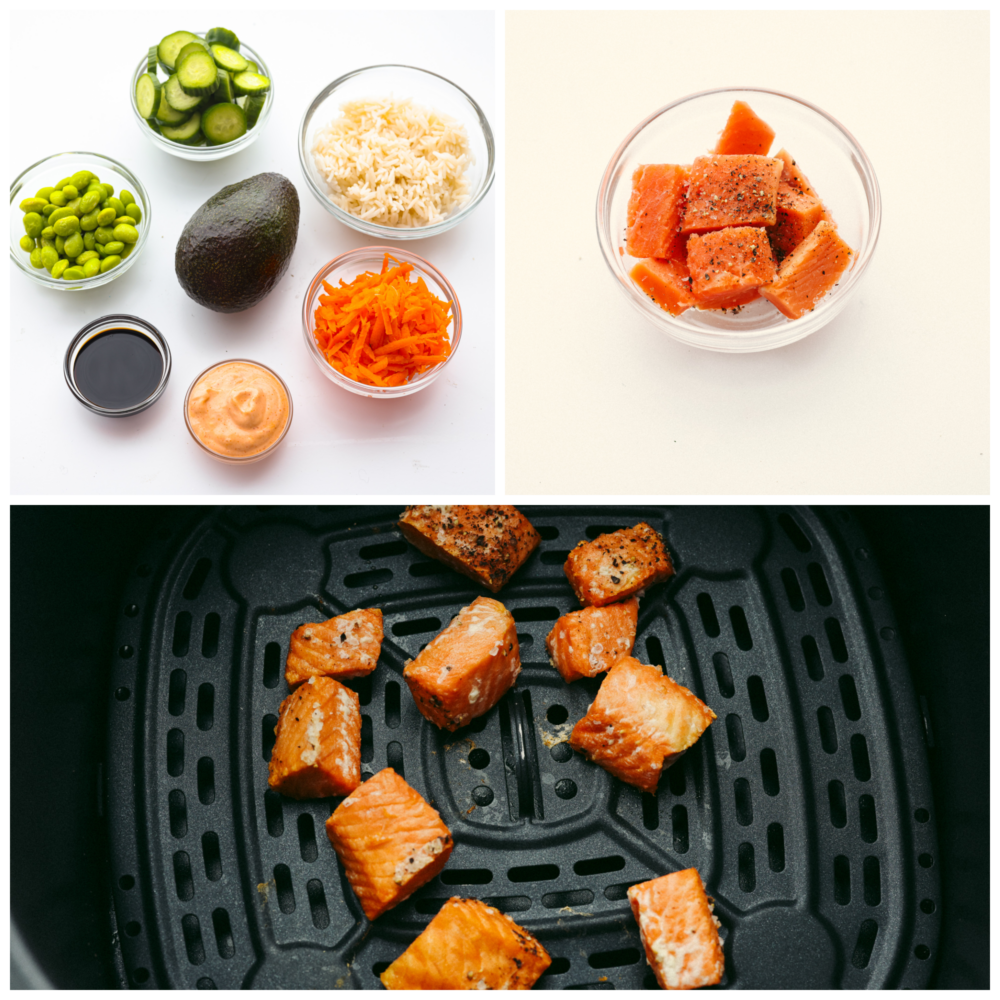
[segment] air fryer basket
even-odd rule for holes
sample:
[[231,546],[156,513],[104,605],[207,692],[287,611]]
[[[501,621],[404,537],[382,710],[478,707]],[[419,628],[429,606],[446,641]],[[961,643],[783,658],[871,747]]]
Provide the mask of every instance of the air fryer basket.
[[[115,915],[128,983],[148,987],[377,988],[379,975],[452,895],[484,897],[537,935],[554,959],[539,988],[637,988],[654,985],[625,896],[628,885],[674,870],[697,866],[718,905],[729,987],[924,987],[939,935],[940,893],[933,809],[920,716],[879,573],[854,522],[806,509],[759,511],[753,508],[523,508],[544,541],[500,596],[518,622],[523,669],[515,689],[488,714],[454,735],[440,731],[418,714],[401,675],[404,664],[482,589],[408,546],[394,525],[399,509],[237,508],[184,520],[152,541],[129,576],[118,629],[110,695],[107,800]],[[440,811],[457,844],[441,875],[373,924],[366,921],[340,870],[323,825],[338,800],[292,801],[267,790],[267,772],[289,635],[298,624],[367,605],[384,609],[386,638],[377,671],[351,684],[362,700],[362,772],[393,766]],[[679,572],[642,596],[635,656],[660,665],[713,708],[719,719],[661,781],[658,796],[643,795],[572,752],[564,741],[598,690],[597,680],[566,685],[548,663],[543,640],[558,616],[578,607],[561,567],[575,542],[642,519],[663,532]]]

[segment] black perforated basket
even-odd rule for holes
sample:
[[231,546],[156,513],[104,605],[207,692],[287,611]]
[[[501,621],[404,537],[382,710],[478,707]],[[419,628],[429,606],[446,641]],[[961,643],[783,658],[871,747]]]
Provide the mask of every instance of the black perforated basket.
[[[924,734],[893,617],[863,536],[847,512],[748,508],[525,508],[543,543],[499,596],[517,620],[523,667],[518,683],[499,705],[455,735],[440,731],[419,714],[400,675],[404,664],[482,589],[408,546],[395,527],[398,509],[239,508],[177,521],[150,545],[129,579],[119,627],[111,697],[107,794],[115,909],[122,957],[130,984],[151,987],[377,988],[379,975],[452,895],[483,897],[537,935],[554,958],[538,988],[635,988],[654,985],[625,896],[628,885],[672,871],[697,866],[722,919],[727,987],[925,987],[939,932],[940,892]],[[386,639],[376,672],[350,684],[361,695],[363,773],[393,766],[440,811],[457,844],[442,874],[373,924],[365,920],[326,837],[324,824],[338,800],[292,801],[267,790],[267,767],[279,703],[289,693],[282,673],[289,635],[300,624],[369,605],[384,611]],[[598,679],[566,685],[548,662],[543,640],[558,616],[578,607],[561,566],[575,542],[642,520],[662,531],[679,572],[641,597],[635,656],[658,664],[712,707],[719,719],[661,781],[658,796],[642,794],[570,751],[564,740],[595,696]]]

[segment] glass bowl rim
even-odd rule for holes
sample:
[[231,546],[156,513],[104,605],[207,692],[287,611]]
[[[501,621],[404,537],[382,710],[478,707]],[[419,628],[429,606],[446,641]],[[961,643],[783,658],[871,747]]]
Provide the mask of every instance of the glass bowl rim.
[[[308,188],[325,209],[339,221],[352,228],[367,235],[389,240],[429,238],[444,232],[461,222],[485,197],[494,183],[496,168],[496,147],[494,134],[487,118],[477,101],[466,91],[447,77],[424,68],[400,63],[380,63],[359,68],[341,76],[323,88],[308,105],[299,123],[297,144],[300,167]],[[331,201],[328,195],[319,189],[309,171],[306,150],[306,126],[320,105],[348,80],[368,72],[387,69],[403,69],[439,79],[463,96],[475,111],[487,149],[487,170],[480,188],[465,204],[441,221],[423,227],[391,227],[361,219],[345,211]]]
[[[456,355],[461,338],[463,322],[461,304],[451,283],[441,271],[424,258],[410,250],[384,246],[374,245],[352,249],[336,256],[321,266],[310,281],[303,299],[302,315],[303,333],[309,354],[329,379],[341,387],[356,394],[376,398],[401,398],[422,390],[432,383]],[[330,365],[316,343],[311,324],[314,304],[327,275],[337,267],[364,258],[384,258],[385,253],[396,255],[424,270],[449,296],[452,307],[451,352],[447,358],[421,377],[418,384],[410,382],[397,386],[372,386],[349,379]]]
[[[706,349],[730,352],[753,352],[780,347],[811,335],[835,317],[847,302],[860,281],[875,251],[881,227],[881,195],[873,165],[857,139],[840,121],[814,103],[784,91],[754,86],[731,86],[703,90],[686,95],[655,110],[633,128],[615,150],[602,175],[596,202],[596,228],[603,258],[617,285],[637,310],[649,321],[681,343]],[[646,127],[666,113],[694,100],[715,95],[759,93],[777,97],[805,107],[831,124],[846,140],[860,167],[858,172],[864,189],[868,216],[868,238],[859,250],[842,293],[834,299],[821,300],[809,314],[770,330],[752,331],[692,331],[664,310],[648,308],[646,301],[617,271],[609,227],[605,223],[610,212],[610,191],[613,178],[629,146]]]
[[[194,377],[184,395],[183,410],[185,425],[195,443],[204,451],[213,458],[228,464],[249,464],[271,455],[283,441],[291,426],[294,413],[292,395],[285,380],[273,369],[261,362],[246,358],[227,358],[210,365]],[[264,451],[248,456],[223,456],[209,448],[197,435],[191,426],[189,414],[189,401],[191,393],[199,381],[213,370],[232,363],[241,363],[248,364],[263,370],[275,378],[282,387],[288,401],[289,413],[284,427],[281,433]]]

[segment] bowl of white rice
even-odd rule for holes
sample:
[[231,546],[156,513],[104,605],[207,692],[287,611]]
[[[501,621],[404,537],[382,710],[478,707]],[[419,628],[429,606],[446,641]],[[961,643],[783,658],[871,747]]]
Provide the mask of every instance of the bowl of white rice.
[[323,207],[341,222],[368,235],[391,240],[425,238],[442,233],[461,222],[486,195],[493,181],[495,154],[493,134],[484,113],[472,97],[446,78],[422,69],[400,65],[378,65],[347,73],[323,89],[307,108],[299,129],[299,160],[307,185]]

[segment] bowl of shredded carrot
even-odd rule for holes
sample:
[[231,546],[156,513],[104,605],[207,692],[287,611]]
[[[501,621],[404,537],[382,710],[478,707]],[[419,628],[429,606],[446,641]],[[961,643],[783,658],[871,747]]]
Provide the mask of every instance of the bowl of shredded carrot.
[[359,248],[334,258],[316,273],[303,300],[303,328],[307,347],[319,367],[330,380],[352,392],[372,397],[388,398],[408,395],[431,385],[454,356],[460,343],[462,324],[461,308],[451,284],[433,265],[412,252],[381,246]]

